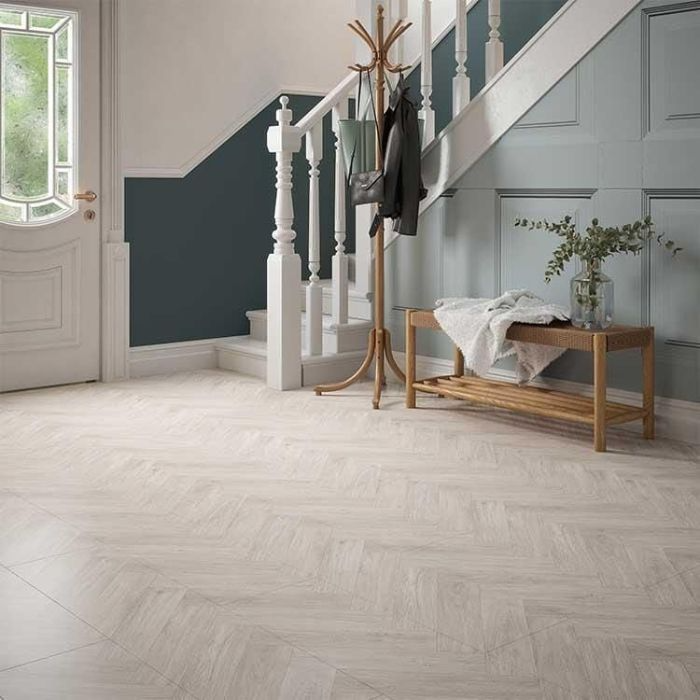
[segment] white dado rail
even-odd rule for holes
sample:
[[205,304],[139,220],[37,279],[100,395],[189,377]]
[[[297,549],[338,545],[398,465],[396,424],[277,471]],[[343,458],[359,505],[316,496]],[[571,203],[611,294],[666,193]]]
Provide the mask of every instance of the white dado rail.
[[[267,264],[267,384],[272,388],[283,390],[301,387],[302,377],[302,346],[300,286],[302,280],[301,261],[295,250],[292,163],[293,154],[300,151],[303,143],[309,167],[309,227],[308,282],[306,289],[305,353],[310,356],[322,355],[323,319],[323,288],[319,275],[321,267],[320,253],[319,178],[323,148],[322,121],[330,112],[335,138],[334,254],[332,260],[332,323],[336,328],[347,324],[349,303],[348,257],[345,250],[346,231],[344,162],[339,140],[339,121],[348,116],[348,102],[357,84],[358,74],[353,72],[340,83],[306,115],[293,125],[287,97],[280,98],[281,107],[276,113],[277,125],[269,128],[267,140],[268,150],[276,155],[276,190],[274,247]],[[432,54],[431,0],[421,0],[421,54],[414,62],[421,61],[421,102],[420,116],[424,121],[424,148],[435,139],[435,116],[431,101],[433,81]],[[455,0],[455,24],[456,34],[453,117],[470,103],[470,83],[466,68],[467,55],[467,13],[478,0]],[[490,34],[486,47],[487,83],[503,66],[503,45],[500,38],[500,0],[488,0]],[[361,244],[369,217],[358,213],[355,261],[356,279],[371,280],[371,246]]]

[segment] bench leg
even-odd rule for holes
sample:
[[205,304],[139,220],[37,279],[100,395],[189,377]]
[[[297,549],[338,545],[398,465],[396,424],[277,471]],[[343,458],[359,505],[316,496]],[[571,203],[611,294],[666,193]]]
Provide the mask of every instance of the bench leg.
[[606,392],[607,370],[607,339],[605,334],[596,334],[593,336],[594,364],[594,451],[602,452],[606,451]]
[[459,347],[455,345],[454,350],[454,375],[461,378],[464,374],[464,357]]
[[646,413],[643,419],[643,436],[647,439],[653,439],[655,436],[655,403],[654,399],[655,387],[655,371],[654,344],[653,333],[647,341],[647,342],[642,348],[643,376],[643,407]]
[[406,369],[405,400],[407,408],[416,408],[416,390],[413,385],[416,380],[416,329],[412,322],[412,310],[407,310],[405,323],[406,329]]

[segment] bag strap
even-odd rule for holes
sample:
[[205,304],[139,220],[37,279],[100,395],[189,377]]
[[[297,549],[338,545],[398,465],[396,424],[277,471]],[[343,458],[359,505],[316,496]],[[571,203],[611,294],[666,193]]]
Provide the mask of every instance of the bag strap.
[[[367,78],[371,104],[377,138],[377,143],[383,160],[382,138],[380,133],[371,79],[371,74],[368,69]],[[349,165],[346,185],[349,187],[351,174],[358,143],[359,137],[355,139]],[[359,111],[361,103],[362,83],[363,72],[359,73],[359,81],[356,113],[359,117]],[[358,123],[366,120],[363,119],[357,119]],[[366,108],[365,115],[367,110]]]
[[[351,156],[350,162],[347,169],[346,187],[349,187],[351,174],[359,139],[359,134],[355,139]],[[356,120],[358,123],[362,120],[359,119],[359,113],[361,106],[362,83],[363,73],[364,72],[360,71],[356,106],[355,112],[356,116]],[[371,91],[371,84],[370,86],[370,93]]]
[[[379,131],[379,127],[376,109],[374,98],[374,92],[371,85],[371,78],[369,79],[370,87],[370,100],[374,117],[375,129],[377,136],[377,142],[379,150],[382,155],[382,161],[383,159],[383,151],[381,139],[381,135]],[[368,72],[368,78],[369,76],[369,70]]]

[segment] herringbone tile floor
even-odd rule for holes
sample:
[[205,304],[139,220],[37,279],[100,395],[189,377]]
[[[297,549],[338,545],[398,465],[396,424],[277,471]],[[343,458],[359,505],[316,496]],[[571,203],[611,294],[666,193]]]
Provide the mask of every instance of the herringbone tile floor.
[[419,402],[430,410],[406,411],[398,387],[388,394],[382,411],[371,411],[367,387],[319,399],[307,391],[275,393],[256,380],[216,370],[107,385],[83,385],[0,396],[0,696],[6,700],[137,700],[148,698],[206,699],[443,700],[498,698],[624,698],[657,700],[700,697],[700,468],[697,448],[661,441],[649,443],[613,430],[608,454],[593,453],[587,431],[429,398]]

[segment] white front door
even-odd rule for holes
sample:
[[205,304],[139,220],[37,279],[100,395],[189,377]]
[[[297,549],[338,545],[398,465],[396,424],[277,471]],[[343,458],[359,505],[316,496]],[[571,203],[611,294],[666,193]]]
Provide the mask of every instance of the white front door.
[[99,379],[100,335],[100,0],[16,0],[0,3],[0,391]]

